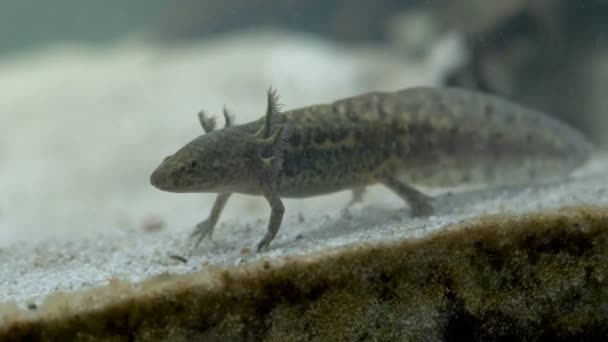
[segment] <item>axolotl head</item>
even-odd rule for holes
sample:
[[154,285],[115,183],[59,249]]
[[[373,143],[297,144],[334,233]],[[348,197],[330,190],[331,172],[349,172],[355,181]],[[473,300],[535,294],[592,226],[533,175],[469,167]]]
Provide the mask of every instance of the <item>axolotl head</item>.
[[280,143],[287,138],[282,119],[276,116],[279,111],[278,96],[273,88],[269,88],[267,94],[267,108],[264,118],[245,124],[236,126],[232,125],[233,118],[226,108],[224,108],[225,125],[223,129],[215,130],[215,119],[207,116],[204,111],[199,112],[199,118],[205,134],[198,137],[184,146],[174,154],[165,158],[151,175],[150,180],[151,184],[161,190],[173,192],[258,193],[260,176],[278,171],[281,163]]
[[150,180],[151,184],[161,190],[172,192],[248,192],[251,186],[254,175],[253,165],[257,156],[256,146],[253,140],[253,136],[235,127],[218,130],[200,136],[187,144],[172,155],[166,157],[151,175]]

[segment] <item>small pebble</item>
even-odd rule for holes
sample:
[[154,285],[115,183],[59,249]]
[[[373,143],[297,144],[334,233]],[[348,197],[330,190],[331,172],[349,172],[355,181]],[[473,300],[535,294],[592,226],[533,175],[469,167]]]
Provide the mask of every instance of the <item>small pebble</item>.
[[187,263],[187,259],[184,257],[179,255],[173,254],[168,254],[169,258],[179,261],[183,263]]
[[160,217],[156,216],[149,216],[145,218],[144,218],[141,225],[142,230],[146,231],[147,232],[155,232],[159,231],[163,229],[165,225],[165,223]]

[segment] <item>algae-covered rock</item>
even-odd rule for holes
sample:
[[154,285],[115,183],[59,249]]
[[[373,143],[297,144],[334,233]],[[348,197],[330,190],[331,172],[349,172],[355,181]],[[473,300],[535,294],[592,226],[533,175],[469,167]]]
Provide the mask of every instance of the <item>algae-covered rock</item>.
[[209,275],[161,276],[138,285],[132,285],[116,281],[108,286],[74,294],[58,295],[38,309],[41,313],[22,316],[5,324],[0,335],[1,340],[94,338],[156,340],[258,340],[281,341],[338,340],[492,340],[511,338],[519,340],[553,339],[588,340],[608,335],[608,208],[574,207],[566,209],[519,216],[497,215],[458,224],[446,230],[418,240],[376,245],[360,245],[315,256],[260,262],[243,266],[217,268]]

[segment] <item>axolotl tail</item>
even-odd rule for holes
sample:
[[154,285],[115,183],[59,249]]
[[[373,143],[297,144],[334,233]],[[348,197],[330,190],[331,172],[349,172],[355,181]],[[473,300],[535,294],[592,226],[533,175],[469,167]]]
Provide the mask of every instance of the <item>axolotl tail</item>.
[[404,169],[399,178],[409,183],[430,186],[452,186],[466,184],[520,184],[548,180],[566,176],[586,162],[594,151],[593,145],[577,130],[554,118],[535,110],[529,109],[507,100],[491,95],[454,88],[433,88],[421,87],[407,89],[389,96],[385,101],[385,109],[400,113],[405,116],[410,128],[406,138],[409,143],[409,152],[404,158]]

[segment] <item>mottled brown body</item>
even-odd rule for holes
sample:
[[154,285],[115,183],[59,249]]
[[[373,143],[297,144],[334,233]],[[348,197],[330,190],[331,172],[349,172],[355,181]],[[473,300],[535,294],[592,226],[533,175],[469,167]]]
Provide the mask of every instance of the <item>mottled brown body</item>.
[[465,184],[513,184],[565,175],[583,163],[590,155],[592,147],[580,133],[550,117],[496,97],[458,89],[424,88],[409,89],[394,93],[370,93],[337,101],[326,105],[317,105],[285,112],[285,120],[290,136],[283,149],[283,167],[276,180],[277,190],[284,197],[305,197],[380,182],[388,176],[395,176],[408,183],[429,186],[451,186]]
[[151,183],[162,190],[178,192],[216,192],[220,194],[208,219],[199,224],[194,233],[200,239],[210,235],[231,193],[240,193],[265,196],[272,208],[268,231],[257,250],[267,247],[279,228],[284,210],[280,197],[309,197],[353,188],[354,198],[359,198],[363,187],[378,183],[384,184],[408,202],[414,215],[428,215],[433,212],[430,199],[410,185],[447,186],[466,184],[516,184],[565,176],[588,159],[594,148],[579,132],[548,116],[496,97],[459,89],[420,87],[392,93],[374,92],[340,100],[330,104],[311,106],[279,113],[276,94],[269,90],[267,113],[262,119],[233,127],[229,116],[225,111],[226,127],[215,131],[215,121],[201,114],[201,122],[206,134],[197,138],[166,159],[151,176]]

